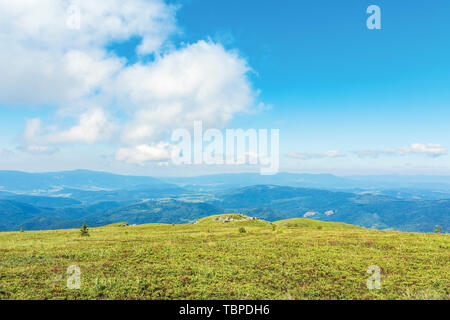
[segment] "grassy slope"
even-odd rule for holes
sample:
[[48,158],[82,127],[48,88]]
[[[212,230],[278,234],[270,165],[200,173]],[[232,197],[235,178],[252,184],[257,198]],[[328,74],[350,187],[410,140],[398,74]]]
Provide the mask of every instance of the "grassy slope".
[[318,220],[309,219],[301,218],[294,218],[290,219],[282,220],[273,223],[279,226],[284,226],[290,228],[296,228],[294,227],[303,228],[312,228],[323,229],[321,228],[330,229],[361,229],[363,228],[353,225],[344,223],[336,222],[326,222]]
[[[225,225],[230,226],[247,227],[264,227],[271,226],[271,223],[263,220],[246,220],[247,216],[239,214],[223,214],[221,215],[215,215],[200,219],[196,223],[197,225],[208,226],[221,226]],[[221,221],[214,221],[214,218],[219,218],[221,217],[235,220],[227,223],[226,224]]]
[[[252,221],[227,223],[213,222],[211,217],[200,220],[196,225],[144,225],[132,227],[111,227],[90,229],[90,237],[81,238],[78,230],[0,233],[0,299],[247,299],[427,299],[449,299],[449,281],[450,243],[448,235],[403,233],[368,230],[347,225],[321,222],[305,219],[278,222],[275,231],[265,221]],[[82,290],[70,290],[66,288],[66,268],[74,263],[81,268]],[[378,265],[382,270],[382,289],[369,291],[366,287],[368,265]],[[239,233],[238,229],[244,225],[247,233]]]

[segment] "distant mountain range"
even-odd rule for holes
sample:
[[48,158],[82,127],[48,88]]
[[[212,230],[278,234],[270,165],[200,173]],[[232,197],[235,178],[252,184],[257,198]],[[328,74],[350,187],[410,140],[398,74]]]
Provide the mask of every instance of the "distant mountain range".
[[102,172],[83,170],[49,173],[29,173],[14,171],[0,171],[0,190],[22,191],[39,193],[64,188],[70,188],[90,190],[111,190],[135,188],[139,186],[153,187],[158,188],[163,188],[172,186],[162,181],[151,177],[135,176],[128,176],[118,175]]
[[432,199],[443,199],[450,198],[450,176],[409,176],[395,175],[373,176],[354,176],[340,177],[329,174],[307,174],[281,173],[271,176],[265,176],[255,173],[243,173],[241,174],[221,174],[193,177],[171,178],[163,178],[164,181],[178,185],[188,189],[199,191],[220,190],[250,186],[255,185],[273,185],[346,191],[351,192],[362,192],[366,191],[379,192],[392,195],[394,193],[412,197],[416,196]]
[[375,229],[388,229],[393,228],[402,231],[431,232],[438,224],[448,233],[450,225],[450,186],[448,177],[407,176],[357,177],[341,177],[325,174],[318,175],[281,173],[274,176],[263,176],[251,173],[214,175],[188,178],[159,178],[115,175],[109,173],[78,170],[68,172],[46,173],[28,173],[12,171],[0,171],[0,231],[19,230],[37,230],[67,228],[78,228],[84,222],[93,227],[118,222],[126,222],[130,224],[153,223],[191,223],[201,218],[215,214],[237,212],[271,221],[291,218],[306,217],[319,220],[344,222]]
[[333,192],[324,190],[263,185],[247,187],[219,194],[218,200],[211,202],[216,206],[242,213],[260,217],[272,221],[300,217],[330,221],[337,221],[375,229],[389,229],[394,228],[400,231],[407,231],[430,232],[437,225],[443,226],[444,230],[449,230],[450,224],[450,200],[424,200],[404,199],[368,194],[357,194],[345,192]]

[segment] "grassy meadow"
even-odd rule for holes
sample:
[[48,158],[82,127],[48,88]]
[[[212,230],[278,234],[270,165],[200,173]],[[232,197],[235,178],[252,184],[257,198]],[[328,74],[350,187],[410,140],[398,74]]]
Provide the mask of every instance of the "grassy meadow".
[[[226,215],[242,221],[221,222],[217,216],[199,220],[195,225],[171,225],[153,224],[122,227],[118,224],[89,230],[89,237],[80,237],[80,230],[30,231],[0,233],[0,299],[266,299],[450,299],[450,242],[448,234],[425,234],[370,230],[340,223],[333,223],[304,219],[292,219],[273,223],[257,220],[248,220],[238,215]],[[368,276],[367,269],[371,264],[381,268],[381,289],[368,290],[366,283]],[[67,289],[67,267],[76,265],[80,268],[81,289]]]

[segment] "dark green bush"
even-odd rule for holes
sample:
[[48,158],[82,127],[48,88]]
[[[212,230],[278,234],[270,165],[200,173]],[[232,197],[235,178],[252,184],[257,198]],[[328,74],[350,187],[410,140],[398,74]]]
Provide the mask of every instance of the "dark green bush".
[[80,231],[80,235],[83,237],[90,236],[89,234],[89,230],[86,224],[84,223],[81,228]]

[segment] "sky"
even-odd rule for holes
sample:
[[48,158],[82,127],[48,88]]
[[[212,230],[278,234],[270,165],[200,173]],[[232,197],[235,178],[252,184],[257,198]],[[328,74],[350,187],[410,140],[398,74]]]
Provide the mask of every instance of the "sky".
[[[450,1],[445,1],[281,0],[226,0],[166,0],[88,1],[42,0],[14,1],[0,0],[0,170],[20,170],[32,172],[89,169],[128,174],[163,176],[259,171],[258,165],[175,165],[170,161],[175,145],[170,136],[178,128],[192,129],[194,121],[201,121],[205,129],[279,129],[279,170],[288,172],[331,173],[339,175],[366,174],[416,174],[449,175],[450,109]],[[368,29],[369,5],[377,5],[380,9],[381,29]]]

